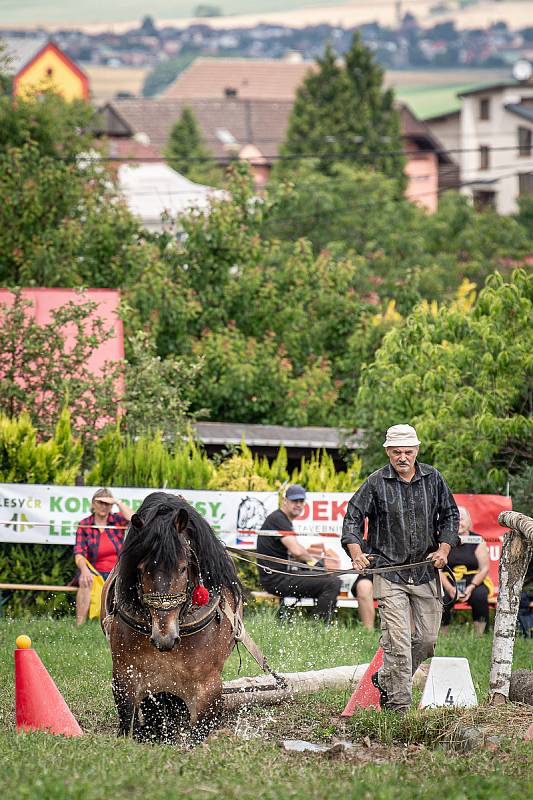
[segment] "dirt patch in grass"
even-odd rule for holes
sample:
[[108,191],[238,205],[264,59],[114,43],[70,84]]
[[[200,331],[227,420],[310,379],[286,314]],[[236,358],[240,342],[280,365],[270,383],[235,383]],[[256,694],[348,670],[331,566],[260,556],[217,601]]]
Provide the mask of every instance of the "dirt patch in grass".
[[[358,711],[351,719],[332,715],[332,704],[325,702],[290,701],[277,706],[246,708],[227,716],[224,727],[211,736],[226,736],[237,739],[260,739],[264,742],[282,744],[283,740],[296,739],[314,743],[324,743],[334,747],[330,752],[314,754],[325,758],[340,758],[356,762],[406,761],[421,750],[431,750],[439,747],[462,752],[468,752],[480,748],[500,751],[502,742],[507,739],[522,740],[531,722],[532,714],[531,706],[513,703],[497,707],[484,705],[469,709],[414,709],[403,717],[390,712]],[[346,750],[334,745],[343,741],[350,741],[355,747]]]

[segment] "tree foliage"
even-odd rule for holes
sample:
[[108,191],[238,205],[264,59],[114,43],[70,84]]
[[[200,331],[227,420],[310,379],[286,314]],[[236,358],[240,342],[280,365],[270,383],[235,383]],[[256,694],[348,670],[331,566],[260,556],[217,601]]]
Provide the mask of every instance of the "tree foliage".
[[376,468],[383,460],[381,444],[384,432],[391,424],[404,421],[415,425],[422,443],[421,458],[440,467],[456,492],[501,492],[510,472],[518,472],[530,458],[533,440],[533,338],[531,323],[533,315],[533,276],[517,269],[507,282],[497,272],[490,276],[475,304],[467,296],[449,305],[420,303],[400,328],[387,334],[372,364],[363,371],[362,383],[354,407],[354,423],[366,429],[368,441],[367,469]]
[[223,175],[222,170],[214,164],[213,155],[204,142],[195,114],[190,107],[185,106],[179,118],[171,129],[165,153],[170,166],[178,172],[192,180],[200,183],[220,185]]
[[[323,57],[318,60],[318,71],[310,71],[297,93],[281,154],[288,156],[317,156],[318,170],[329,175],[336,159],[372,168],[394,177],[401,176],[404,164],[398,114],[394,107],[393,91],[383,89],[383,70],[375,61],[370,51],[362,42],[357,31],[343,64],[339,64],[333,50],[328,46]],[[295,169],[291,161],[283,163],[283,169],[290,171]]]

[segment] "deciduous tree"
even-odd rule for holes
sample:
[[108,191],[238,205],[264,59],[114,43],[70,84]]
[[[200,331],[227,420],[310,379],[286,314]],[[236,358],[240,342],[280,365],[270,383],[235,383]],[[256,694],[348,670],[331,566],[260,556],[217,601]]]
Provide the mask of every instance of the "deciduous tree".
[[416,308],[401,327],[386,335],[373,363],[364,370],[353,413],[357,426],[365,428],[367,435],[366,467],[371,470],[383,462],[382,442],[384,431],[392,424],[405,421],[415,425],[422,444],[420,458],[441,468],[455,492],[502,492],[510,472],[519,472],[531,457],[533,441],[533,338],[531,324],[533,313],[533,276],[517,269],[507,282],[497,273],[492,274],[474,304],[466,297],[448,305],[422,303]]

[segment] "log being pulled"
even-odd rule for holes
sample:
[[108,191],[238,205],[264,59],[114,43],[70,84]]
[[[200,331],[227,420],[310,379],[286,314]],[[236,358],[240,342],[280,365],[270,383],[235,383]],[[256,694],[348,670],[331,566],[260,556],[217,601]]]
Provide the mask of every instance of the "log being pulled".
[[274,704],[290,698],[298,694],[311,693],[329,688],[341,690],[353,690],[366,671],[368,664],[344,666],[312,671],[289,673],[281,673],[280,677],[284,679],[287,688],[281,688],[272,675],[265,675],[254,677],[245,677],[223,683],[223,702],[225,710],[231,710],[246,705],[265,705]]

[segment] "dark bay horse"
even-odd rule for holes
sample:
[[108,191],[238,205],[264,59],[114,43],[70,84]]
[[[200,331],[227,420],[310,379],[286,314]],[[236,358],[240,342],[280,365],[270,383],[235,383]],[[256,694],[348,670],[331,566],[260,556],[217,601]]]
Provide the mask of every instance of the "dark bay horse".
[[126,735],[132,733],[136,738],[171,741],[180,733],[192,732],[199,739],[216,725],[220,715],[222,700],[222,669],[235,644],[233,616],[242,616],[242,590],[231,558],[206,521],[182,498],[162,491],[148,495],[134,516],[116,567],[103,589],[101,623],[110,645],[113,665],[113,692],[119,718],[119,733]]

